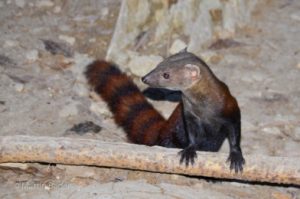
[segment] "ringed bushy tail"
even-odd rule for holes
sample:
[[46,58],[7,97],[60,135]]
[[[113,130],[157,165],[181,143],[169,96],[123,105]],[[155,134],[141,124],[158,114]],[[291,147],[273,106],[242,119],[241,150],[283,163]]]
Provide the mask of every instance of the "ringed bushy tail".
[[146,99],[139,89],[127,75],[120,71],[120,69],[114,64],[104,61],[97,60],[88,65],[85,74],[89,84],[95,91],[95,92],[101,96],[103,100],[107,102],[110,110],[113,113],[115,122],[124,129],[128,137],[133,143],[149,145],[154,145],[158,142],[160,129],[161,129],[166,121],[153,107]]

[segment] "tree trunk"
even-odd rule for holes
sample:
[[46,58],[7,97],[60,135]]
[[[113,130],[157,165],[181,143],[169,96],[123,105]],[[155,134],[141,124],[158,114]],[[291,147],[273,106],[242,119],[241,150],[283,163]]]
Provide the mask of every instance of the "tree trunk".
[[15,162],[40,162],[64,164],[77,165],[89,165],[142,170],[156,172],[181,174],[193,176],[203,176],[224,179],[234,179],[250,181],[276,183],[300,185],[300,157],[275,157],[255,155],[245,155],[246,163],[242,174],[236,174],[229,171],[229,166],[226,162],[228,154],[205,152],[197,152],[197,158],[194,165],[186,168],[184,164],[180,165],[179,162],[178,149],[170,149],[156,146],[151,147],[126,143],[106,142],[89,139],[77,139],[61,137],[12,136],[0,136],[0,163]]

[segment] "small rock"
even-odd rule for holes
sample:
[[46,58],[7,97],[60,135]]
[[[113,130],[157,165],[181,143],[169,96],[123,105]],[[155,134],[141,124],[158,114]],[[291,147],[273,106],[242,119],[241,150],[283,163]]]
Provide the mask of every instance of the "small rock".
[[300,62],[297,64],[297,68],[299,68],[300,70]]
[[77,184],[75,185],[82,187],[86,187],[91,184],[91,181],[93,181],[89,178],[75,177],[73,178],[69,181],[73,184]]
[[209,62],[213,64],[217,64],[223,59],[223,55],[219,54],[221,55],[217,54],[219,55],[215,55],[211,57],[209,61],[211,61]]
[[300,15],[295,13],[290,15],[291,19],[292,19],[296,21],[300,21]]
[[65,117],[74,116],[78,114],[77,102],[73,102],[67,105],[59,112],[59,116],[61,117]]
[[14,47],[18,45],[18,42],[16,41],[10,40],[6,40],[4,43],[3,47]]
[[92,102],[89,109],[90,109],[90,111],[98,115],[111,115],[111,114],[108,108],[106,103],[103,101],[98,101],[100,102],[95,103],[97,102]]
[[51,7],[55,4],[51,1],[49,0],[40,0],[36,2],[36,7],[40,7],[38,8],[45,7]]
[[22,92],[24,89],[24,84],[20,83],[15,83],[15,86],[14,87],[17,92]]
[[26,3],[25,0],[15,0],[16,5],[21,8],[23,8],[24,7]]
[[181,40],[180,39],[176,39],[173,43],[170,49],[169,50],[170,54],[174,54],[177,53],[187,47],[187,44]]
[[59,39],[68,43],[71,45],[74,45],[76,39],[73,37],[65,35],[59,35]]
[[70,45],[64,42],[57,42],[50,40],[44,39],[46,40],[42,40],[44,44],[46,50],[50,52],[50,53],[54,55],[59,54],[61,54],[65,56],[66,57],[73,57],[74,53],[73,49],[70,46]]
[[26,53],[26,59],[30,61],[36,61],[38,57],[38,51],[36,50],[32,50]]
[[109,8],[105,7],[103,9],[102,7],[101,13],[102,17],[104,17],[108,16],[109,12]]
[[96,42],[96,38],[91,38],[88,40],[91,44],[92,43]]
[[67,131],[72,131],[80,135],[82,135],[89,132],[99,133],[102,129],[102,127],[98,125],[97,125],[91,121],[87,121],[85,122],[81,122],[83,123],[76,124],[71,128]]
[[45,190],[49,191],[51,189],[50,186],[46,185],[44,187]]
[[276,127],[266,127],[261,130],[268,134],[276,135],[280,135],[281,133],[280,129]]
[[61,7],[59,6],[55,6],[53,10],[54,14],[55,12],[56,14],[61,12]]
[[131,59],[128,65],[129,68],[132,73],[138,76],[142,76],[146,74],[156,67],[158,63],[162,61],[164,59],[160,56],[156,56],[152,55],[146,56],[142,56],[134,55]]

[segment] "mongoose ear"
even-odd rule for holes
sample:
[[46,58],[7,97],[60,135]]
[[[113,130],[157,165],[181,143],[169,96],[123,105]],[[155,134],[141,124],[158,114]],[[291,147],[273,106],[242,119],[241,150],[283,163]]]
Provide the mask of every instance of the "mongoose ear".
[[189,47],[185,47],[185,48],[179,51],[179,53],[187,52],[187,48]]
[[187,70],[189,77],[193,80],[195,80],[200,79],[201,75],[200,73],[200,69],[197,65],[191,64],[186,64],[185,67],[186,71]]

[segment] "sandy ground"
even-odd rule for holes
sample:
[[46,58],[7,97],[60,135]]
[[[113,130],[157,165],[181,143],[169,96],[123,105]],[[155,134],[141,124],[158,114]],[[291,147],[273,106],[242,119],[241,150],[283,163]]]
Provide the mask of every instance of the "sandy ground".
[[[123,132],[115,126],[107,109],[102,101],[91,100],[82,72],[84,68],[92,59],[104,57],[112,34],[120,5],[120,1],[74,1],[66,3],[62,1],[4,0],[0,2],[0,135],[21,135],[83,137],[104,140],[125,142],[126,138]],[[238,100],[242,111],[242,146],[244,153],[294,157],[300,155],[300,46],[300,0],[276,0],[263,3],[255,9],[251,24],[238,31],[234,39],[240,45],[225,47],[221,45],[205,49],[203,53],[209,53],[213,55],[209,62],[215,74],[227,83]],[[300,190],[295,187],[288,187],[230,182],[224,182],[173,175],[169,175],[104,168],[57,165],[27,164],[27,169],[0,167],[0,198],[48,198],[52,197],[67,198],[200,198],[292,198],[300,198]],[[80,135],[68,130],[75,125],[89,120],[102,127],[100,132]],[[174,105],[167,102],[153,102],[166,115],[171,112]],[[60,51],[56,52],[44,46],[52,42],[61,46]],[[225,142],[222,152],[229,151]]]

